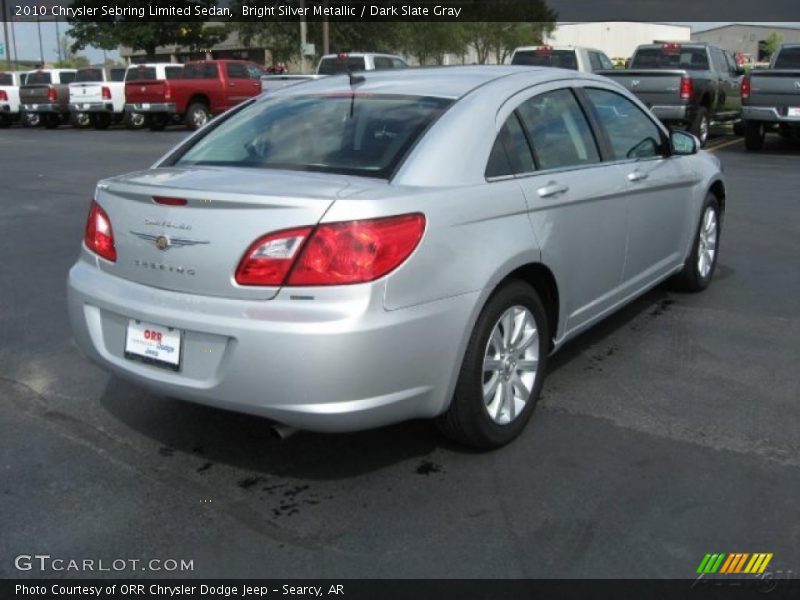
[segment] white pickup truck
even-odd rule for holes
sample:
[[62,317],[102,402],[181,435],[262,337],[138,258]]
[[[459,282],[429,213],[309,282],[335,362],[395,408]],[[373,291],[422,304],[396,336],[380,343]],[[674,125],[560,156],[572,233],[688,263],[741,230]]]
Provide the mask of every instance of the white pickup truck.
[[[128,69],[125,75],[125,84],[136,81],[148,81],[181,79],[183,71],[183,65],[178,63],[142,63],[144,64],[131,65]],[[135,112],[132,105],[126,103],[125,112],[125,123],[129,128],[138,129],[144,127],[147,119],[144,114]]]
[[78,70],[74,82],[70,84],[70,98],[69,107],[71,124],[77,128],[85,128],[91,125],[98,129],[106,129],[113,122],[121,122],[124,116],[126,67],[87,67]]
[[0,128],[8,127],[20,118],[20,106],[19,89],[26,72],[0,72]]

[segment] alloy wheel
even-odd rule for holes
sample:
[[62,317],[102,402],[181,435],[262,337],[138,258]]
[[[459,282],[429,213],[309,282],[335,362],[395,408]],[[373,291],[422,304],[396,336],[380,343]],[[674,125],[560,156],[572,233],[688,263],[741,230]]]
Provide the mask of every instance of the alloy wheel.
[[697,257],[697,262],[698,272],[704,279],[708,277],[713,267],[716,254],[718,236],[717,215],[713,207],[709,206],[705,210],[700,230]]

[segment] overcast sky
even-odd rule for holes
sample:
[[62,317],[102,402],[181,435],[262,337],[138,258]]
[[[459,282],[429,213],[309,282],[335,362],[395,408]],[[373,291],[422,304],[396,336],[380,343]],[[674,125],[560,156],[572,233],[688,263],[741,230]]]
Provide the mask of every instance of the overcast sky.
[[[27,60],[36,60],[40,57],[39,37],[36,23],[14,23],[14,29],[17,52],[20,59]],[[56,30],[56,24],[52,22],[42,22],[41,26],[42,48],[46,62],[54,61],[58,58]],[[701,30],[728,24],[727,22],[687,22],[679,24],[689,25],[695,30]],[[100,63],[103,59],[103,52],[92,47],[81,52],[93,63]],[[762,25],[791,26],[800,26],[800,22],[783,23],[757,23]],[[62,23],[58,25],[60,35],[64,35],[70,25]],[[107,52],[108,57],[114,59],[119,58],[118,51]],[[11,46],[11,39],[7,45]]]

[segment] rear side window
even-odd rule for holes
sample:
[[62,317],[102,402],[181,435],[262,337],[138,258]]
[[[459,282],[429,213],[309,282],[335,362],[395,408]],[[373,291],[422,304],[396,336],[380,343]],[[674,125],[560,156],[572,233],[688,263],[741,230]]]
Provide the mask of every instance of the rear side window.
[[250,79],[247,70],[244,64],[238,63],[227,63],[226,70],[228,78],[237,79]]
[[28,74],[26,81],[26,84],[29,85],[48,84],[52,83],[51,73],[42,71],[36,71]]
[[214,63],[192,63],[183,67],[183,79],[216,79],[218,74],[217,65]]
[[330,172],[388,179],[395,168],[427,128],[453,102],[448,99],[430,97],[367,94],[343,94],[273,97],[253,104],[222,123],[176,159],[176,165],[214,165]]
[[148,81],[156,79],[156,69],[153,67],[138,66],[129,68],[125,76],[125,81]]
[[374,60],[375,70],[387,70],[392,68],[392,62],[390,58],[384,57],[375,57]]
[[110,70],[110,81],[115,82],[122,82],[125,77],[126,70],[122,68],[115,68]]
[[800,46],[795,47],[789,47],[781,49],[779,52],[774,65],[774,68],[779,69],[800,69]]
[[584,114],[571,90],[564,89],[541,94],[523,102],[517,110],[531,142],[538,167],[542,170],[592,164],[600,162],[600,157],[596,142]]
[[616,160],[651,158],[661,156],[664,142],[661,131],[646,114],[628,99],[617,93],[588,87],[585,91],[595,111],[595,116],[607,133]]
[[318,70],[319,74],[329,75],[346,73],[349,67],[350,71],[354,72],[366,70],[364,57],[350,57],[345,61],[338,60],[338,57],[329,57],[321,60]]
[[687,48],[679,46],[668,45],[662,47],[644,48],[636,51],[631,63],[630,69],[672,69],[709,70],[708,54],[705,48]]
[[76,77],[76,72],[62,72],[59,76],[60,83],[63,84],[74,82]]
[[14,85],[13,78],[12,74],[8,73],[0,73],[0,85],[6,86],[10,86]]
[[407,63],[400,59],[396,58],[392,59],[392,67],[396,69],[408,68],[408,67]]
[[82,69],[77,72],[75,79],[76,82],[103,82],[103,73],[101,69]]
[[589,52],[589,58],[592,71],[596,71],[604,69],[601,63],[599,54],[596,52]]
[[578,64],[575,51],[571,50],[553,50],[547,47],[543,47],[538,49],[518,51],[514,55],[512,59],[512,65],[544,66],[577,70]]
[[498,134],[491,152],[485,173],[486,177],[497,177],[531,172],[535,170],[533,156],[525,134],[516,113],[513,113],[506,121]]
[[183,66],[169,66],[165,68],[165,78],[168,80],[181,79],[183,76]]
[[247,64],[246,68],[250,78],[255,79],[260,79],[260,77],[267,74],[265,71],[258,66],[254,64]]

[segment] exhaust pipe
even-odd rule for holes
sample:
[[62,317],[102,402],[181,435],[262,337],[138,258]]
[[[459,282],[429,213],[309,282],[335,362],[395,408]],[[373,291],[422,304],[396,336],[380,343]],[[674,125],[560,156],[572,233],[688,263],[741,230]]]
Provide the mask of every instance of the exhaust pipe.
[[271,426],[270,431],[273,437],[278,440],[283,441],[287,439],[299,431],[299,430],[293,427],[278,423],[276,423]]

